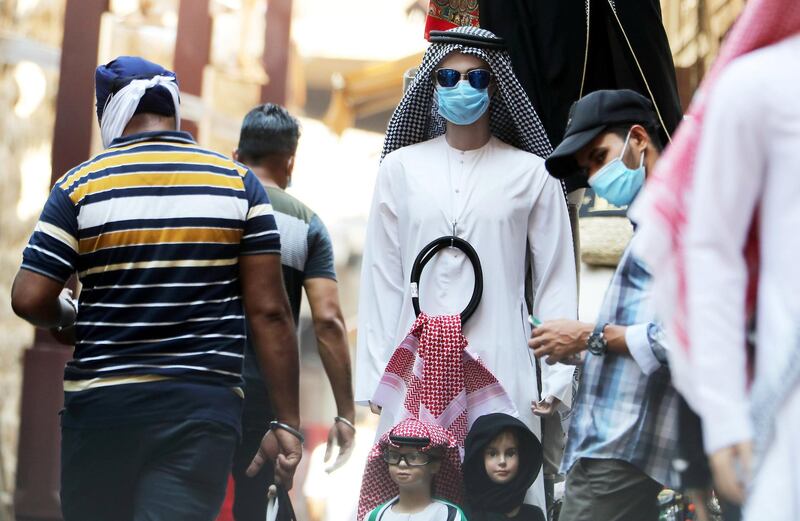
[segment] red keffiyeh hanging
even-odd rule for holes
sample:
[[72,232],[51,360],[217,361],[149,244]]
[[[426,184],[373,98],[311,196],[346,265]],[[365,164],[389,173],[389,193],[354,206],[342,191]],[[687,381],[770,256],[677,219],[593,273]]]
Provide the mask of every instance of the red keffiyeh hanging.
[[435,30],[447,30],[461,26],[466,26],[479,27],[479,13],[478,0],[430,0],[426,21],[425,32],[425,38],[428,39],[430,31]]
[[517,416],[516,408],[497,379],[476,355],[470,352],[461,328],[461,319],[460,315],[432,316],[421,313],[413,325],[409,334],[395,351],[388,364],[374,396],[372,402],[382,407],[381,422],[389,422],[394,425],[408,418],[417,418],[426,422],[434,423],[448,430],[455,438],[459,446],[463,446],[469,426],[481,415],[496,412]]
[[419,448],[421,452],[437,451],[441,454],[440,468],[433,481],[433,496],[458,504],[462,502],[462,481],[459,450],[456,441],[450,433],[436,425],[411,418],[400,423],[382,436],[369,453],[362,482],[358,508],[358,521],[362,521],[371,510],[383,503],[397,496],[399,492],[398,487],[391,478],[387,464],[382,458],[382,453],[388,446],[399,447],[391,441],[391,438],[422,439],[430,440],[427,446]]

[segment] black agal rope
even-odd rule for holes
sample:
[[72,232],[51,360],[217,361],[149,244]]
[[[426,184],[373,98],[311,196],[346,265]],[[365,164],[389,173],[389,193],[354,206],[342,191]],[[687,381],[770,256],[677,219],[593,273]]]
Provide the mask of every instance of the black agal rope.
[[412,304],[417,317],[421,312],[419,301],[419,285],[421,274],[426,264],[440,251],[449,247],[454,247],[465,253],[473,267],[475,278],[474,292],[467,306],[460,314],[462,326],[466,323],[476,310],[481,300],[483,288],[483,281],[482,270],[479,258],[474,248],[466,240],[452,236],[443,236],[427,244],[418,255],[415,260],[412,268],[410,280],[412,285]]

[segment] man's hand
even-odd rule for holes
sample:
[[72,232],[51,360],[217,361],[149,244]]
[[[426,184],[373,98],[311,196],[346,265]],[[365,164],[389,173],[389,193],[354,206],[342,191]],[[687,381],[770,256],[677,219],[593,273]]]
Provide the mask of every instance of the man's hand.
[[553,396],[549,396],[537,402],[532,402],[531,406],[531,410],[534,415],[542,417],[551,416],[556,413],[561,402],[559,399]]
[[376,415],[380,415],[381,413],[382,408],[378,405],[370,401],[369,404],[370,409],[372,413]]
[[746,441],[717,450],[709,456],[709,460],[715,483],[715,490],[722,496],[732,502],[740,505],[744,502],[746,489],[751,477],[752,442]]
[[349,459],[352,453],[354,447],[355,429],[346,423],[336,420],[329,431],[324,459],[326,463],[331,459],[334,449],[334,445],[337,445],[339,449],[338,454],[333,464],[326,468],[326,472],[330,473],[336,470],[345,464]]
[[275,483],[284,486],[287,491],[292,489],[294,473],[302,457],[302,445],[299,439],[288,431],[279,428],[270,430],[265,434],[258,450],[246,472],[247,476],[254,477],[260,470],[268,458],[275,463]]
[[529,347],[534,350],[534,354],[538,358],[548,357],[544,360],[551,365],[563,361],[571,361],[586,348],[588,337],[594,329],[593,325],[578,321],[562,319],[547,321],[532,330],[531,337],[528,342]]

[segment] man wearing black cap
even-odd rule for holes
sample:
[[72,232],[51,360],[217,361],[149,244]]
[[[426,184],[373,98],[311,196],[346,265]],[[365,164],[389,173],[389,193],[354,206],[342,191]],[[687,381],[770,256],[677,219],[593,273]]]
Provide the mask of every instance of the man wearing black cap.
[[[570,320],[546,321],[534,330],[529,344],[537,357],[547,357],[547,362],[552,363],[586,351],[581,384],[575,399],[562,469],[567,475],[565,500],[560,521],[646,521],[659,519],[657,496],[663,486],[677,484],[671,464],[677,451],[678,396],[671,383],[662,331],[656,321],[651,292],[651,278],[645,266],[632,255],[629,243],[607,292],[596,324]],[[632,90],[595,91],[573,105],[564,140],[546,161],[549,173],[558,179],[579,172],[599,196],[618,206],[627,206],[634,200],[660,155],[656,119],[651,102]]]

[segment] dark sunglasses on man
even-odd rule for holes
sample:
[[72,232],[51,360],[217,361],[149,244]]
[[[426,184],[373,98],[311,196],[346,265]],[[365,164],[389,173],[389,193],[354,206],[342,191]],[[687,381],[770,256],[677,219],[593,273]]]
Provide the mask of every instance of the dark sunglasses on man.
[[480,90],[488,88],[491,81],[491,72],[486,69],[473,69],[465,73],[449,68],[440,68],[435,71],[435,76],[437,84],[442,87],[447,88],[455,87],[462,78],[466,78],[472,87]]

